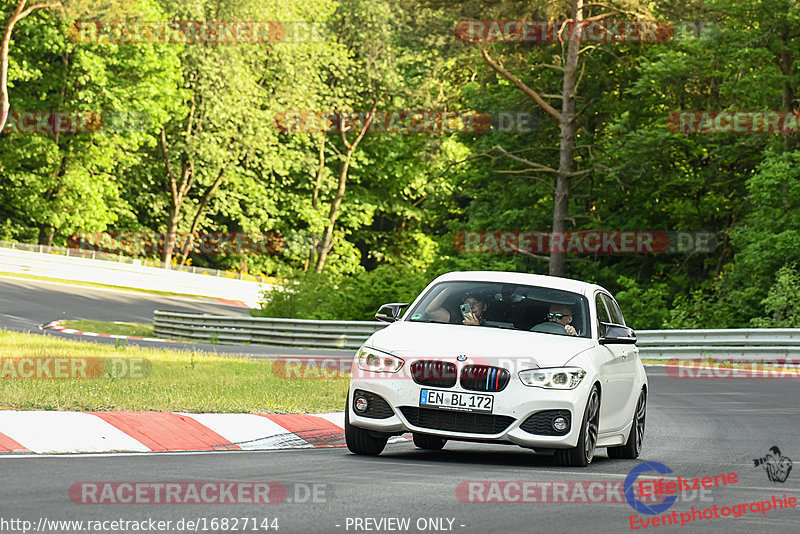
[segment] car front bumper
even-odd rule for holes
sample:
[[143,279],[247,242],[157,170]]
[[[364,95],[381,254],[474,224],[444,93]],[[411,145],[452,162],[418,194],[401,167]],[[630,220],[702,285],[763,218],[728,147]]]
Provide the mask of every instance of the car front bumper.
[[[450,388],[431,387],[418,384],[409,378],[351,379],[349,394],[349,421],[354,426],[378,432],[396,434],[406,432],[415,432],[438,436],[452,440],[510,442],[524,447],[536,449],[547,449],[575,447],[578,443],[582,419],[592,382],[586,377],[577,388],[570,390],[559,390],[524,386],[517,376],[512,375],[506,388],[499,392],[472,391],[461,388],[460,384]],[[494,396],[492,414],[483,414],[450,410],[422,407],[419,402],[421,389],[433,389],[443,391]],[[562,435],[548,435],[532,433],[522,428],[526,420],[533,415],[548,410],[566,410],[571,414],[569,431]],[[358,389],[378,396],[385,400],[393,414],[385,418],[364,417],[354,410],[354,393]],[[474,429],[474,416],[478,416],[484,428],[482,432],[466,431],[468,427]],[[425,412],[427,417],[414,417],[416,410],[434,410],[439,413]],[[504,427],[499,431],[485,434],[487,426],[493,424],[497,428]],[[417,424],[412,424],[412,419],[417,419]],[[427,424],[435,420],[433,425]]]

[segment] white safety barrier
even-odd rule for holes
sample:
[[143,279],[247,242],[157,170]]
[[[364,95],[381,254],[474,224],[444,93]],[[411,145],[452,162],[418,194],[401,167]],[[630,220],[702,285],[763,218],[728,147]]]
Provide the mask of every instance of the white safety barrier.
[[[157,337],[177,338],[233,344],[246,343],[316,348],[356,349],[373,333],[385,327],[387,323],[375,321],[329,321],[205,315],[163,311],[155,311],[154,332]],[[800,329],[732,329],[726,330],[644,330],[636,332],[642,359],[660,360],[705,358],[739,360],[756,360],[790,358],[800,358]]]
[[258,282],[205,275],[110,261],[106,261],[0,248],[0,272],[4,272],[95,283],[148,290],[163,291],[240,301],[253,308],[258,307],[261,293],[266,290],[271,290],[278,286],[263,284]]

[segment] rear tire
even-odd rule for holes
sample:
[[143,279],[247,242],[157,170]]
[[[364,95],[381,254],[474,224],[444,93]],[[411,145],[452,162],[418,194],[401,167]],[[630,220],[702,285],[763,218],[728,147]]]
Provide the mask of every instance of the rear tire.
[[556,452],[556,457],[563,466],[572,467],[585,467],[591,463],[595,453],[598,436],[599,408],[600,408],[600,395],[597,386],[593,386],[590,392],[584,412],[580,432],[580,436],[576,447],[565,449],[558,449]]
[[418,448],[426,450],[441,450],[447,442],[446,438],[424,434],[412,433],[414,445]]
[[642,390],[638,399],[629,436],[625,444],[621,446],[608,447],[607,451],[609,458],[618,459],[637,459],[641,451],[644,436],[646,411],[646,392]]
[[388,440],[388,434],[377,438],[373,432],[351,425],[349,419],[349,397],[345,407],[345,421],[344,426],[346,443],[348,448],[352,453],[361,455],[378,456],[384,449]]

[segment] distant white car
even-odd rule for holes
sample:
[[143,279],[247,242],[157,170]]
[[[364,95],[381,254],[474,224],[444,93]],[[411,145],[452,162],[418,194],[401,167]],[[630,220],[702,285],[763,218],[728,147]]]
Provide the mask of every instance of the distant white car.
[[606,447],[609,457],[635,459],[640,454],[644,433],[648,385],[645,370],[639,358],[634,331],[627,327],[615,298],[600,286],[568,279],[521,273],[489,272],[454,272],[438,277],[416,299],[401,318],[400,313],[405,304],[395,303],[382,306],[375,318],[393,323],[372,335],[356,353],[345,411],[345,432],[348,449],[355,454],[380,455],[390,436],[411,432],[417,448],[440,450],[448,440],[513,443],[543,454],[555,454],[564,466],[586,466],[592,461],[597,447]]

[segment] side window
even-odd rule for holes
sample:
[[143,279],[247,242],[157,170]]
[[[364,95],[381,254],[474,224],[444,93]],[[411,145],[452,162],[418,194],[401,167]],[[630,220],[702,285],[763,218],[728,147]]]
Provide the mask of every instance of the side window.
[[[608,323],[612,322],[606,309],[602,294],[598,293],[595,298],[595,302],[597,311],[597,315],[599,323]],[[599,336],[601,337],[605,336],[606,328],[602,324],[598,324],[598,328]]]
[[618,305],[614,299],[607,295],[603,294],[603,298],[606,303],[609,312],[611,317],[611,321],[615,324],[621,325],[625,325],[623,317]]

